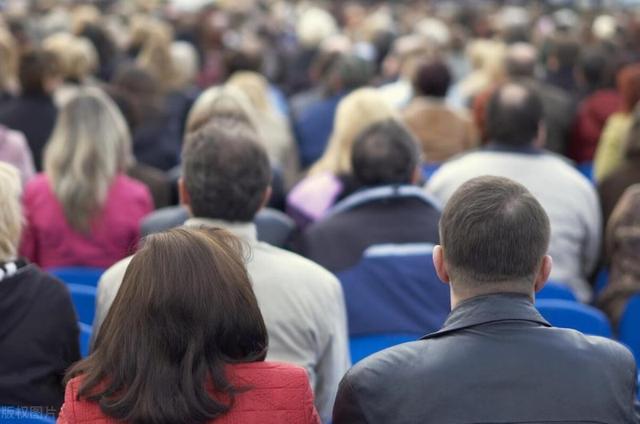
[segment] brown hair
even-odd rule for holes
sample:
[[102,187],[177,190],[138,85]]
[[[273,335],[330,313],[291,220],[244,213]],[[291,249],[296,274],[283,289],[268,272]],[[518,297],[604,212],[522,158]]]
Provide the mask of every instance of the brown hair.
[[[179,228],[148,237],[127,268],[122,285],[98,334],[94,351],[89,357],[75,365],[68,373],[67,380],[78,375],[84,377],[77,397],[99,403],[103,413],[116,419],[136,423],[202,423],[219,417],[232,409],[235,393],[244,388],[232,387],[225,373],[225,364],[261,361],[266,357],[267,332],[244,265],[241,245],[237,238],[221,229],[189,229]],[[204,389],[213,386],[213,392]]]
[[507,178],[487,176],[473,178],[461,186],[449,200],[443,212],[440,223],[440,237],[449,271],[452,280],[475,290],[488,287],[495,284],[532,281],[537,268],[547,251],[550,237],[550,226],[548,217],[540,204],[524,186]]

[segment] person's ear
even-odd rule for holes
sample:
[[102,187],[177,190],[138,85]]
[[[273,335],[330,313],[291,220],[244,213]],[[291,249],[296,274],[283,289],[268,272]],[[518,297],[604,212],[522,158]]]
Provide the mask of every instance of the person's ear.
[[538,292],[543,288],[547,281],[551,272],[552,267],[553,263],[552,257],[548,255],[545,255],[539,267],[535,278],[534,285],[534,289],[536,293]]
[[267,206],[271,198],[272,192],[272,187],[269,185],[266,189],[263,195],[263,197],[259,210],[262,209]]
[[422,170],[420,166],[416,166],[411,177],[411,179],[410,183],[413,185],[419,185],[422,180]]
[[432,255],[434,267],[439,278],[444,284],[450,284],[450,278],[444,258],[444,251],[441,245],[435,245]]
[[186,188],[186,185],[183,177],[180,177],[178,181],[179,202],[181,205],[189,207],[190,206],[191,200],[190,196]]

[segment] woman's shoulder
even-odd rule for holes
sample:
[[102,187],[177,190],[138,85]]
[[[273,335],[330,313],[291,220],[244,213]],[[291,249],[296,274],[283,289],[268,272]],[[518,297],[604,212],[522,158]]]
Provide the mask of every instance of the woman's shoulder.
[[234,377],[239,379],[255,381],[270,384],[275,382],[279,385],[296,385],[305,386],[309,384],[306,370],[299,366],[291,364],[278,362],[264,361],[230,365],[230,369]]
[[143,183],[124,174],[118,174],[115,178],[112,185],[112,190],[116,192],[120,195],[139,198],[139,197],[150,198],[149,188]]

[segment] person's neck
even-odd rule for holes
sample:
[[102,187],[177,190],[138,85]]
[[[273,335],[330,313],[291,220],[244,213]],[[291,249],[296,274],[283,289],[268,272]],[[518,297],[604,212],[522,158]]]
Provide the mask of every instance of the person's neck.
[[450,294],[451,304],[451,310],[455,309],[458,305],[468,300],[482,296],[497,295],[502,295],[506,294],[527,296],[533,301],[535,297],[533,291],[528,292],[521,290],[514,289],[510,290],[496,288],[485,290],[455,290],[452,285]]

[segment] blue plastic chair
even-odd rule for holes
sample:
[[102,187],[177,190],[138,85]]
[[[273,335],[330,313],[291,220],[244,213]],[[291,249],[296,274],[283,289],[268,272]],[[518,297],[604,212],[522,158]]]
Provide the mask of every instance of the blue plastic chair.
[[79,321],[79,340],[81,356],[84,358],[88,356],[90,351],[90,343],[93,330],[91,325],[86,324]]
[[536,299],[561,299],[571,301],[577,301],[575,294],[572,289],[568,286],[564,284],[557,283],[551,282],[547,282],[541,291],[536,294]]
[[350,336],[365,336],[381,334],[426,334],[440,329],[450,311],[450,295],[448,287],[441,283],[435,272],[431,254],[434,245],[424,243],[415,244],[385,244],[372,246],[365,251],[364,256],[355,266],[337,274],[343,288],[347,312]]
[[435,172],[440,168],[441,164],[442,163],[427,163],[422,165],[422,177],[424,181],[428,181]]
[[105,269],[88,267],[61,267],[57,268],[51,268],[47,271],[67,284],[78,284],[96,287],[101,276]]
[[609,276],[609,269],[606,267],[602,267],[599,271],[596,277],[595,285],[594,290],[594,294],[597,295],[601,293],[605,288],[608,282]]
[[594,181],[593,172],[593,162],[584,162],[577,164],[577,168],[579,172],[592,182]]
[[350,338],[350,344],[351,358],[353,365],[368,356],[382,350],[403,343],[417,340],[423,335],[419,334],[385,334],[361,336],[354,336]]
[[619,340],[630,348],[636,359],[636,361],[640,363],[640,294],[633,295],[627,304],[624,312],[621,318],[619,326]]
[[24,407],[0,406],[0,424],[53,424],[56,422],[54,418],[33,411],[32,409]]
[[94,287],[78,284],[67,284],[78,317],[78,321],[91,326],[93,322],[95,314],[95,308],[97,289]]
[[556,327],[571,328],[586,334],[601,336],[611,338],[612,334],[611,326],[606,316],[596,308],[573,301],[558,299],[541,299],[536,302],[536,307],[543,317],[551,324]]

